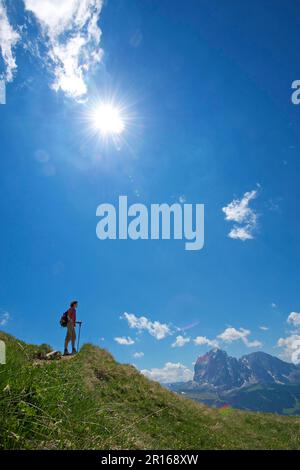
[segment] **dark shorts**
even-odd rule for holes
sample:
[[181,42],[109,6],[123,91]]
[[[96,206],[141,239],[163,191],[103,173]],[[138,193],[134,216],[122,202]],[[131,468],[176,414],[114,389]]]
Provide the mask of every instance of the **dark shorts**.
[[68,322],[67,329],[66,337],[66,341],[70,341],[75,342],[76,336],[76,332],[75,327],[72,322]]

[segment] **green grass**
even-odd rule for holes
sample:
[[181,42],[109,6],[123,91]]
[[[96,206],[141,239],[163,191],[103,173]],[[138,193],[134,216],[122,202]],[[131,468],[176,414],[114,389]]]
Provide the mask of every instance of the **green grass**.
[[41,350],[48,350],[46,345],[40,347],[27,345],[1,332],[0,337],[7,345],[7,364],[0,366],[0,449],[300,449],[300,418],[257,413],[250,413],[233,410],[229,413],[224,413],[189,400],[165,389],[157,383],[150,381],[131,366],[118,364],[108,352],[88,344],[84,345],[79,354],[73,359],[46,363],[34,359]]

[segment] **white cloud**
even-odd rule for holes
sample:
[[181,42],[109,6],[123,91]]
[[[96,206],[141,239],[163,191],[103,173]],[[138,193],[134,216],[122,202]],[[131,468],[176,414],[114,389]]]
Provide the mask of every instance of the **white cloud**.
[[190,338],[189,337],[185,337],[181,335],[179,335],[178,337],[177,335],[175,342],[173,342],[171,346],[174,348],[177,347],[182,347],[186,344],[190,342]]
[[125,312],[121,318],[125,319],[128,323],[130,328],[136,329],[139,331],[145,330],[154,337],[158,340],[160,340],[171,334],[171,329],[167,324],[163,324],[158,321],[152,321],[143,316],[138,318],[136,315]]
[[287,360],[291,361],[295,364],[299,364],[300,362],[300,335],[296,334],[291,334],[291,335],[285,338],[280,338],[277,343],[278,347],[284,348],[283,349],[283,355]]
[[223,341],[226,342],[230,343],[237,340],[242,340],[245,345],[250,348],[258,348],[262,347],[262,343],[261,342],[256,340],[252,341],[249,340],[248,337],[251,333],[250,330],[245,329],[243,328],[237,329],[232,327],[228,327],[222,333],[218,335],[218,338]]
[[256,340],[250,341],[250,339],[249,341],[246,337],[242,339],[245,345],[249,348],[260,348],[258,349],[262,348],[263,344],[260,341]]
[[241,200],[235,199],[227,206],[222,209],[225,214],[225,219],[229,221],[233,221],[239,223],[243,223],[248,220],[252,218],[253,211],[249,207],[249,202],[257,196],[257,191],[253,190],[245,193]]
[[175,363],[167,362],[163,368],[159,369],[160,368],[145,369],[141,371],[144,375],[150,379],[163,383],[169,383],[192,380],[193,376],[193,372],[189,368],[184,365],[180,363]]
[[118,344],[123,345],[130,346],[128,345],[132,345],[136,342],[130,337],[115,337],[114,339]]
[[266,326],[260,326],[259,328],[263,331],[267,331],[270,329]]
[[273,302],[271,304],[272,308],[276,309],[277,308],[277,304]]
[[55,77],[51,87],[56,91],[61,90],[68,95],[74,98],[79,98],[85,95],[87,91],[86,78],[86,73],[102,59],[102,51],[99,45],[100,44],[101,32],[97,24],[102,6],[102,0],[24,0],[25,8],[32,13],[33,13],[41,29],[41,39],[47,50],[46,62]]
[[218,347],[218,341],[216,340],[211,340],[204,336],[198,336],[193,340],[195,344],[200,346],[205,345],[207,345],[211,347],[216,348]]
[[132,355],[136,358],[140,358],[144,357],[144,353],[142,352],[136,352]]
[[300,327],[300,313],[292,312],[288,315],[287,322],[295,327]]
[[228,233],[228,237],[234,239],[238,239],[242,241],[253,239],[253,236],[249,226],[244,226],[246,227],[235,227],[229,231],[231,232]]
[[12,81],[14,72],[17,68],[16,60],[13,53],[13,49],[17,43],[19,39],[19,35],[13,28],[9,22],[6,9],[2,0],[0,0],[0,50],[5,66],[5,73],[2,75],[0,75],[0,79],[8,82]]
[[9,313],[4,311],[0,311],[0,326],[4,326],[8,323],[10,319],[10,315]]
[[287,360],[291,361],[295,364],[300,364],[300,337],[299,333],[300,321],[300,313],[295,312],[291,312],[287,318],[287,322],[295,328],[290,335],[285,338],[279,338],[278,343],[277,341],[277,346],[283,348],[283,355]]
[[225,342],[232,342],[246,337],[250,335],[250,331],[243,328],[239,330],[235,328],[231,327],[227,327],[222,333],[218,335],[218,338]]
[[257,197],[257,190],[253,190],[249,192],[246,192],[241,199],[235,199],[230,203],[226,206],[221,209],[225,215],[225,220],[230,221],[236,223],[231,230],[228,235],[231,239],[238,239],[244,241],[251,239],[253,239],[253,233],[257,225],[257,214],[253,209],[248,206],[250,202]]

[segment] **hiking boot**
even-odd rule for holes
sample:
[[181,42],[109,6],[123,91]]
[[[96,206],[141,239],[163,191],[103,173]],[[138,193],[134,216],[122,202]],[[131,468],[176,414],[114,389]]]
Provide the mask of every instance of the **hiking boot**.
[[62,355],[66,356],[70,355],[67,349],[65,349],[64,352],[64,354]]
[[72,352],[71,354],[74,355],[77,353],[76,349],[74,348],[73,347]]

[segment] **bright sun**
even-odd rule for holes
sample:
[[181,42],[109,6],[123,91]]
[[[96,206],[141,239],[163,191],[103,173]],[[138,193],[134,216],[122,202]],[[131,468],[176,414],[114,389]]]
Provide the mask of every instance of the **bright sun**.
[[125,128],[125,122],[120,109],[114,105],[110,103],[101,103],[94,109],[92,119],[94,128],[98,131],[104,136],[113,135],[121,135]]

